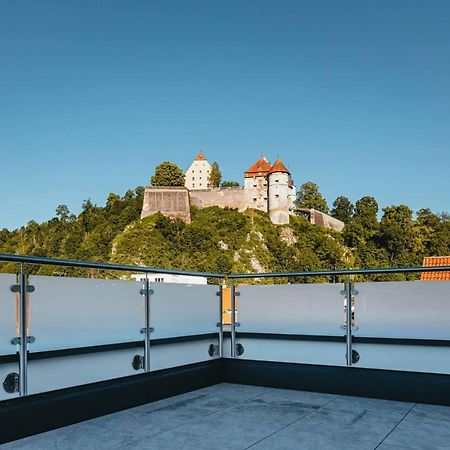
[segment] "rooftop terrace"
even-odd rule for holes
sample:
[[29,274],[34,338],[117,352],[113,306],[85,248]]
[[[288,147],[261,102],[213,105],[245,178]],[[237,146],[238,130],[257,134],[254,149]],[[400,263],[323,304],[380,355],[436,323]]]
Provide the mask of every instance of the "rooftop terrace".
[[[6,448],[55,449],[147,448],[164,449],[244,449],[249,448],[354,449],[450,449],[450,281],[368,282],[354,277],[361,274],[410,273],[449,271],[450,266],[240,275],[193,273],[174,270],[170,273],[209,277],[219,283],[206,285],[150,283],[147,273],[162,273],[162,269],[6,255],[0,255],[0,261],[18,262],[17,273],[0,273],[0,441]],[[112,278],[83,278],[31,275],[28,263],[101,269],[144,274],[144,281]],[[297,283],[283,284],[245,285],[245,278],[285,277]],[[335,283],[298,283],[299,277],[322,277]],[[229,303],[224,299],[224,282],[231,284]]]

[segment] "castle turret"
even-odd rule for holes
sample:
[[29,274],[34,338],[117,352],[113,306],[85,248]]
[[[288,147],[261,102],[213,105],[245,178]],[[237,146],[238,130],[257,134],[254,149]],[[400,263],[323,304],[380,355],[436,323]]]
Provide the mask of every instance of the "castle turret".
[[211,166],[203,154],[199,152],[185,174],[185,187],[191,190],[201,190],[209,188],[209,178],[211,171]]
[[271,168],[268,175],[268,210],[271,221],[276,224],[285,224],[289,223],[289,217],[292,204],[292,195],[293,183],[289,172],[279,158]]
[[246,207],[260,210],[267,212],[268,195],[267,176],[271,168],[270,164],[264,156],[260,156],[262,157],[244,173],[244,189],[246,200]]

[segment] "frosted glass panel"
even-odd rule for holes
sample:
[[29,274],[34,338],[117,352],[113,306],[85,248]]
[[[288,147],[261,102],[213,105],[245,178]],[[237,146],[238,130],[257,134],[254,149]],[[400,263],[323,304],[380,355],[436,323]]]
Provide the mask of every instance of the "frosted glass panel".
[[358,328],[355,332],[355,336],[399,338],[434,339],[450,339],[450,281],[415,281],[413,282],[394,282],[360,283],[355,286],[359,292],[356,298],[355,318]]
[[30,345],[30,352],[88,346],[144,340],[140,331],[144,323],[144,297],[140,295],[141,283],[132,281],[36,276],[30,276],[29,283],[35,286],[35,290],[30,296],[30,334],[36,338],[35,342]]
[[16,337],[16,294],[10,290],[11,286],[16,284],[16,276],[12,274],[0,274],[0,355],[12,354],[16,353],[16,346],[11,344],[11,338]]
[[237,332],[249,332],[316,335],[343,335],[341,328],[344,322],[344,297],[339,293],[343,289],[342,284],[300,284],[292,285],[239,286],[238,290],[241,296],[237,297],[238,307],[237,321],[241,324]]
[[151,298],[150,314],[151,320],[151,326],[155,329],[150,338],[154,339],[210,333],[219,331],[216,325],[219,320],[220,309],[219,298],[216,294],[217,290],[217,286],[207,285],[195,285],[160,283],[156,283],[151,285],[154,292]]

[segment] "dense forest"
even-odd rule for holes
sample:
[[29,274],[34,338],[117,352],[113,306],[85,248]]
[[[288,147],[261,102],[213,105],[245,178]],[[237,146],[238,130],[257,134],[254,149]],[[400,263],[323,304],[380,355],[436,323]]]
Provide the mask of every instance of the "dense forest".
[[[73,215],[64,204],[57,207],[55,217],[41,224],[31,221],[27,225],[12,231],[6,229],[0,230],[0,253],[11,253],[93,261],[112,262],[223,273],[238,272],[265,272],[344,268],[413,266],[421,265],[423,256],[450,254],[450,216],[446,213],[436,214],[426,208],[415,213],[406,205],[392,206],[383,209],[380,216],[377,201],[372,197],[363,197],[353,205],[346,197],[338,197],[329,212],[346,223],[344,231],[340,233],[311,224],[302,216],[293,216],[289,225],[273,225],[266,214],[260,211],[248,210],[242,213],[235,210],[213,207],[200,210],[193,208],[191,224],[167,218],[161,214],[140,220],[144,189],[139,187],[122,195],[110,194],[104,206],[98,206],[87,200],[83,202],[81,214]],[[305,183],[298,193],[297,202],[299,206],[313,207],[328,212],[328,206],[314,183]],[[79,270],[49,266],[30,266],[29,270],[34,273],[44,274],[102,276],[107,276],[95,270]],[[1,265],[2,271],[13,272],[17,270],[16,264],[5,263]],[[404,275],[372,276],[372,279],[404,279]]]

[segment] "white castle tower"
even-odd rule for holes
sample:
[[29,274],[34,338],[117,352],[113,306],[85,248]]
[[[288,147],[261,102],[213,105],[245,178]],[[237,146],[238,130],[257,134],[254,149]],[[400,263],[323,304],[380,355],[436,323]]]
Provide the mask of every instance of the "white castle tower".
[[260,156],[262,157],[244,173],[244,187],[246,207],[261,210],[267,213],[268,209],[267,207],[268,201],[268,188],[267,177],[271,168],[270,164],[264,156]]
[[292,194],[294,189],[291,177],[289,172],[280,159],[277,159],[271,168],[268,175],[268,210],[271,221],[275,224],[288,224],[290,212],[292,208]]
[[199,152],[185,174],[185,187],[191,190],[201,190],[208,189],[209,178],[211,171],[212,166],[209,163],[203,154]]

